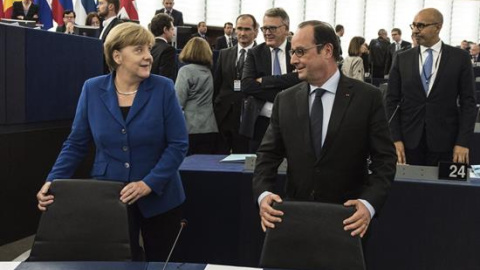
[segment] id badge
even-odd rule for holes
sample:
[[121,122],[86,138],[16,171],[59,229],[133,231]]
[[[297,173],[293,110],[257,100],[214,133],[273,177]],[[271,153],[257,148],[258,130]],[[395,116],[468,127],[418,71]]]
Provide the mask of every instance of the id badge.
[[236,92],[241,91],[241,80],[234,80],[234,91]]

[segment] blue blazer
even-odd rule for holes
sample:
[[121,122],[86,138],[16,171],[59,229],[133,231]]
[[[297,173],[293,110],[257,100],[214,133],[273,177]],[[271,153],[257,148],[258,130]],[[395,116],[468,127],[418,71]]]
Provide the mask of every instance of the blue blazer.
[[88,79],[84,84],[70,135],[65,142],[53,168],[48,176],[47,180],[71,178],[77,167],[87,153],[89,142],[93,139],[96,146],[95,160],[91,173],[92,178],[128,182],[143,180],[152,190],[151,194],[142,198],[137,201],[140,210],[145,217],[151,217],[165,212],[179,205],[186,199],[178,170],[186,154],[188,147],[188,134],[183,114],[176,98],[173,82],[163,77],[152,75],[141,83],[126,120],[124,120],[120,110],[113,80],[113,74]]

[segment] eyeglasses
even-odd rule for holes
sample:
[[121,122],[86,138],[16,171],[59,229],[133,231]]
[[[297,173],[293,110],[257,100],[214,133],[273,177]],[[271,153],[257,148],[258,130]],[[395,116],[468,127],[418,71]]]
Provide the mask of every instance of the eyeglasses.
[[278,26],[266,26],[260,27],[260,30],[264,33],[268,32],[267,31],[267,30],[271,32],[269,33],[274,33],[278,30],[277,29],[283,26],[284,26],[286,25],[282,25]]
[[320,47],[324,46],[324,44],[317,44],[317,45],[307,48],[300,48],[289,50],[290,57],[291,55],[292,57],[294,53],[299,58],[303,56],[304,56],[305,52],[313,48]]
[[410,27],[413,31],[415,27],[416,28],[420,31],[421,31],[425,28],[429,26],[431,26],[439,24],[440,23],[429,23],[431,24],[417,23],[413,22],[410,26]]

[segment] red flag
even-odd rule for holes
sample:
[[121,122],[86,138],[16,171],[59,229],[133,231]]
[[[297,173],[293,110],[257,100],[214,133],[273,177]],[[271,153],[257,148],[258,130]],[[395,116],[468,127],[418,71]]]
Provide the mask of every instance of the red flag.
[[120,7],[121,5],[121,9],[120,13],[126,14],[130,20],[139,20],[138,14],[135,2],[134,0],[121,0]]
[[5,18],[3,7],[3,0],[0,0],[0,18]]
[[52,16],[54,21],[59,25],[63,25],[63,15],[64,9],[59,0],[52,0],[51,4],[52,6]]

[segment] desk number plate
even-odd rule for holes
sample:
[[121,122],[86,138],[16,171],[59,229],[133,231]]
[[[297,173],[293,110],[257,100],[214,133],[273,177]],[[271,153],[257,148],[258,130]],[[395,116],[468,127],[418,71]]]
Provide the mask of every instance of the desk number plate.
[[454,180],[461,181],[465,181],[467,180],[468,170],[467,164],[455,163],[446,163],[440,162],[439,165],[439,179]]

